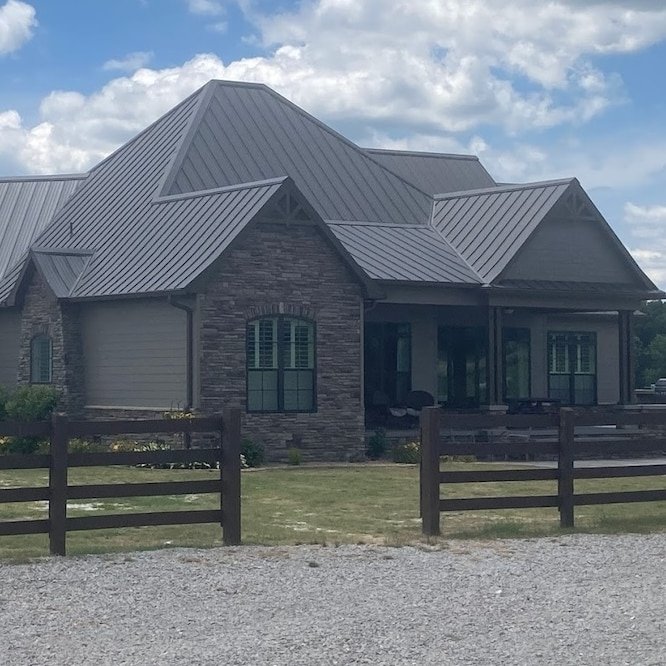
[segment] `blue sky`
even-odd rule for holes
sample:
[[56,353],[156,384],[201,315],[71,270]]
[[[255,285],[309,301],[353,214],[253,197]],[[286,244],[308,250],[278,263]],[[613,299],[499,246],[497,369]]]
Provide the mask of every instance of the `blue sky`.
[[515,182],[577,176],[636,259],[662,288],[666,287],[666,91],[666,3],[661,0],[555,0],[538,4],[530,0],[321,0],[273,2],[266,0],[0,0],[0,175],[84,171],[210,78],[261,81],[271,86],[357,142],[365,145],[478,154],[497,181]]

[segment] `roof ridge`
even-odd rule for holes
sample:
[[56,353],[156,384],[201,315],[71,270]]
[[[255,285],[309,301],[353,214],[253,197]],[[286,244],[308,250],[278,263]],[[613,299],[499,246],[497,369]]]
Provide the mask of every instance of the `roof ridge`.
[[431,158],[437,158],[456,159],[474,161],[480,161],[480,158],[476,155],[471,154],[445,153],[433,151],[424,151],[406,150],[394,149],[372,148],[363,148],[364,151],[374,153],[400,155]]
[[155,204],[162,203],[166,203],[188,199],[227,193],[246,189],[250,189],[285,183],[292,179],[287,175],[258,181],[253,181],[204,190],[198,190],[170,195],[165,195],[154,197],[151,203]]
[[427,229],[432,228],[432,225],[428,223],[386,223],[368,220],[335,220],[325,219],[325,223],[340,226],[344,225],[357,226],[371,226],[383,228],[404,228],[415,229],[422,228]]
[[31,246],[28,253],[34,253],[58,255],[77,256],[91,256],[96,250],[84,248],[75,248],[51,246]]
[[84,180],[89,176],[89,171],[84,173],[74,173],[56,174],[34,175],[12,176],[0,176],[0,183],[29,182],[42,182],[77,180]]
[[485,194],[493,194],[501,192],[516,191],[526,190],[566,184],[571,184],[578,181],[575,177],[566,178],[532,182],[528,183],[489,187],[434,195],[434,200],[438,201],[447,199],[460,198]]
[[166,193],[173,185],[178,172],[181,167],[191,145],[192,138],[194,137],[200,125],[200,122],[209,107],[215,91],[214,80],[211,80],[198,90],[200,97],[197,101],[196,106],[187,122],[187,126],[180,137],[178,145],[174,151],[173,155],[165,169],[158,185],[155,196],[156,199],[163,196],[170,196]]

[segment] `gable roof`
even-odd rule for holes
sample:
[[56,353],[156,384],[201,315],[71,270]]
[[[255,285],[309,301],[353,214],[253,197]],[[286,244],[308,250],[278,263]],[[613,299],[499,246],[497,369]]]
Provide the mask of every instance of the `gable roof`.
[[538,225],[576,179],[567,179],[519,185],[510,185],[441,195],[436,197],[433,209],[432,223],[449,241],[475,271],[489,284],[496,278]]
[[[52,219],[44,213],[32,227],[42,233],[29,235],[34,249],[31,260],[61,298],[108,298],[185,290],[221,255],[244,228],[289,191],[305,205],[309,215],[361,279],[471,286],[494,282],[566,190],[578,183],[574,179],[498,187],[475,157],[361,149],[264,85],[212,81],[167,113],[83,176],[62,177],[63,196],[53,207]],[[28,253],[17,259],[14,252],[0,278],[0,304],[11,305],[27,265]],[[422,190],[450,189],[461,181],[466,190],[432,195]],[[656,289],[632,260],[627,261],[649,290]]]
[[69,295],[86,267],[92,253],[92,251],[43,248],[33,248],[30,252],[30,258],[42,277],[51,289],[56,298],[65,298]]
[[25,255],[35,239],[46,227],[58,211],[86,178],[86,174],[74,174],[70,175],[9,178],[0,178],[0,278],[4,277],[9,270]]
[[432,196],[444,193],[492,187],[497,185],[476,156],[379,149],[366,149],[367,153],[386,168]]

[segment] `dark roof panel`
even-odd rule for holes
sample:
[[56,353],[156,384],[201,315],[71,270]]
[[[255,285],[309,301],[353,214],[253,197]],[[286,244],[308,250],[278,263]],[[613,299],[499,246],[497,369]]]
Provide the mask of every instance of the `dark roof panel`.
[[404,224],[427,223],[431,208],[430,198],[405,180],[384,168],[357,146],[273,91],[265,86],[214,82],[205,88],[205,98],[196,130],[183,146],[164,190],[171,194],[231,185],[289,175],[296,185],[324,219],[363,220]]
[[478,277],[435,229],[429,226],[372,224],[326,221],[334,234],[357,263],[371,279],[386,281],[398,281],[452,284],[477,284],[481,282]]
[[492,187],[496,184],[477,157],[473,156],[376,149],[366,149],[367,153],[384,167],[431,195],[458,191]]

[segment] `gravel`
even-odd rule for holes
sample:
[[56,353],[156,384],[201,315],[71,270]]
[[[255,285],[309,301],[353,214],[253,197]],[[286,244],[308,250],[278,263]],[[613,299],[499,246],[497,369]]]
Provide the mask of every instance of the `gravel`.
[[2,621],[2,664],[254,664],[376,664],[562,664],[647,665],[666,664],[666,533],[662,534],[617,536],[573,535],[546,539],[447,542],[438,549],[408,547],[352,546],[241,547],[206,550],[178,549],[144,553],[47,559],[24,565],[0,565],[0,617]]

